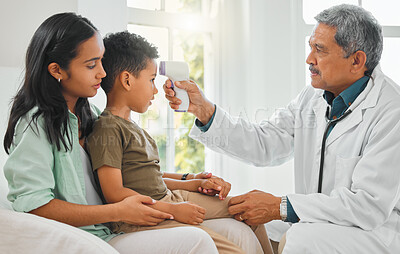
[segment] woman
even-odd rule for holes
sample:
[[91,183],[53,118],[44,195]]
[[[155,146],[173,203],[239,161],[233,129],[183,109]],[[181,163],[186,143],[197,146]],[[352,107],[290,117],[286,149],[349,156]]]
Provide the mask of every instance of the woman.
[[[145,206],[154,202],[151,198],[139,195],[127,198],[119,203],[107,205],[88,203],[87,193],[91,190],[85,180],[84,162],[80,159],[87,156],[82,149],[86,136],[90,133],[93,121],[97,118],[99,110],[88,103],[87,98],[95,95],[105,74],[101,61],[104,51],[102,39],[98,31],[89,20],[73,13],[60,13],[52,16],[42,23],[33,36],[27,51],[25,77],[24,82],[14,99],[4,140],[4,147],[9,156],[4,168],[5,175],[9,183],[10,191],[8,197],[16,211],[27,212],[81,228],[107,241],[121,253],[140,252],[150,252],[154,253],[169,252],[189,253],[218,253],[214,243],[206,233],[196,228],[188,227],[152,231],[150,236],[147,231],[115,236],[102,223],[114,221],[122,221],[139,225],[155,225],[172,216]],[[185,240],[176,244],[176,235],[186,235]],[[149,245],[150,241],[158,243]]]

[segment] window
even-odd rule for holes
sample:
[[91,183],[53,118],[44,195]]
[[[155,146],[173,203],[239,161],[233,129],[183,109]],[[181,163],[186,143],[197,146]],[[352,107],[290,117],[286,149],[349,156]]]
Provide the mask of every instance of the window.
[[[158,48],[160,60],[170,60],[185,61],[189,64],[190,72],[190,79],[194,80],[204,90],[204,74],[212,67],[205,64],[204,57],[210,54],[211,48],[206,46],[212,37],[212,26],[210,26],[211,0],[193,1],[188,0],[154,1],[144,1],[128,0],[129,13],[128,18],[128,31],[141,35]],[[132,114],[132,118],[156,140],[159,149],[161,170],[173,172],[199,172],[204,170],[205,161],[204,146],[188,137],[194,118],[193,114],[181,113],[176,113],[171,110],[165,97],[162,87],[167,78],[162,76],[157,76],[155,82],[159,92],[153,104],[145,114]]]
[[398,38],[384,38],[384,42],[383,43],[384,47],[381,59],[381,65],[383,72],[389,76],[392,79],[399,85],[400,85],[400,71],[399,73],[400,60],[398,56],[400,55],[400,37],[396,37]]
[[382,26],[400,26],[400,20],[398,16],[398,13],[400,9],[400,2],[397,0],[378,0],[380,1],[372,0],[362,0],[362,6],[367,10],[372,12],[374,16],[379,22]]
[[317,14],[326,9],[332,6],[341,4],[345,3],[349,4],[358,5],[358,0],[303,0],[303,18],[306,24],[316,24],[316,22],[314,18]]
[[158,0],[145,0],[147,1],[139,0],[127,0],[127,6],[134,8],[150,10],[159,10],[174,13],[201,13],[204,8],[204,1],[193,1],[171,0],[166,1]]
[[[167,100],[163,98],[163,93],[162,86],[167,78],[160,76],[156,76],[155,83],[159,92],[155,97],[153,104],[146,113],[140,115],[132,112],[131,116],[141,127],[151,134],[151,135],[155,140],[158,146],[160,159],[160,165],[162,169],[166,169],[166,152],[167,148],[166,144],[167,130],[167,113],[168,104]],[[128,24],[128,31],[138,34],[147,39],[151,43],[157,46],[160,59],[168,59],[168,29],[160,27],[154,27],[138,25]]]
[[159,0],[145,0],[147,1],[139,0],[127,0],[127,6],[130,7],[142,9],[151,10],[161,10],[161,1]]
[[[195,117],[191,114],[174,113],[175,133],[175,170],[182,173],[187,171],[200,172],[204,170],[204,161],[205,157],[204,152],[204,145],[188,137],[188,135],[193,124]],[[190,73],[189,77],[193,80],[204,90],[204,43],[203,36],[207,36],[206,34],[193,32],[189,31],[175,30],[174,35],[175,40],[174,43],[174,55],[173,59],[184,60],[189,63]]]
[[166,12],[179,13],[197,13],[197,14],[201,13],[202,9],[202,1],[191,1],[173,0],[167,0],[169,1],[165,1],[165,10]]

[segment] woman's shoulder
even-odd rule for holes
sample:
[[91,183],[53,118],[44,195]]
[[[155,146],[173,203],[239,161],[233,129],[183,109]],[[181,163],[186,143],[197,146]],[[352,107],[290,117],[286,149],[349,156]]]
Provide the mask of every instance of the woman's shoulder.
[[38,112],[38,107],[34,107],[18,119],[15,129],[14,136],[12,148],[22,140],[23,136],[32,138],[30,139],[35,139],[35,142],[42,140],[47,143],[48,141],[46,137],[45,122],[44,118],[42,114],[36,115]]
[[38,112],[39,108],[36,106],[35,106],[26,113],[25,114],[21,116],[16,125],[16,128],[25,128],[31,125],[33,121],[35,123],[40,126],[39,127],[43,126],[44,122],[44,118],[41,114],[37,116],[36,115]]

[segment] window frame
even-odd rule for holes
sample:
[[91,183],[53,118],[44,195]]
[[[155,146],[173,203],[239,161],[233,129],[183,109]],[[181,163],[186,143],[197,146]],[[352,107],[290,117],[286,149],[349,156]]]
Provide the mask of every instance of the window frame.
[[[168,60],[172,60],[173,54],[174,37],[173,34],[174,30],[189,30],[193,32],[210,33],[211,44],[204,45],[214,54],[204,54],[204,91],[209,98],[213,98],[218,92],[214,86],[210,86],[219,78],[216,77],[218,62],[218,56],[213,53],[218,51],[213,50],[217,45],[218,32],[217,19],[216,17],[212,17],[203,11],[201,14],[195,13],[171,13],[165,11],[165,0],[161,0],[161,10],[150,10],[131,7],[127,6],[127,25],[131,24],[145,26],[166,28],[168,31]],[[166,151],[166,166],[165,171],[170,172],[175,172],[175,142],[167,142]],[[175,141],[174,124],[174,112],[171,108],[167,108],[167,140]],[[202,2],[203,10],[209,8],[212,0],[201,0]],[[197,25],[194,27],[188,27],[188,20]]]

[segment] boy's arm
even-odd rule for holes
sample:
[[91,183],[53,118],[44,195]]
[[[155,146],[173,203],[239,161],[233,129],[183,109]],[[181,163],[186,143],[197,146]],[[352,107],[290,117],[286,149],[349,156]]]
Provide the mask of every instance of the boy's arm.
[[[191,191],[200,191],[200,189],[202,182],[200,179],[204,179],[210,178],[212,177],[212,173],[205,172],[197,173],[198,174],[192,173],[183,174],[177,173],[163,172],[163,179],[167,186],[169,190],[181,189]],[[195,179],[199,179],[200,180],[193,180]],[[186,177],[183,179],[184,175]]]
[[[165,178],[169,178],[172,179],[181,180],[184,174],[177,173],[163,172],[163,176],[161,177]],[[195,175],[194,173],[189,173],[186,177],[187,180],[192,179],[194,179]]]
[[195,174],[196,173],[191,173],[183,174],[177,173],[163,172],[163,178],[169,178],[178,180],[182,180],[182,178],[185,174],[186,175],[185,179],[187,180],[196,179],[203,179],[210,178],[212,177],[212,173],[206,172],[202,172]]
[[[115,203],[125,199],[130,196],[141,195],[135,191],[131,189],[127,188],[123,186],[122,174],[120,169],[112,167],[104,165],[98,169],[98,176],[102,191],[105,198],[108,203]],[[153,204],[148,204],[148,206],[161,212],[173,215],[168,219],[175,219],[181,222],[185,223],[194,224],[196,225],[203,222],[205,212],[204,208],[201,207],[194,204],[182,203],[178,203],[176,204],[159,201]]]
[[168,189],[173,190],[181,189],[182,190],[192,191],[194,192],[198,191],[198,188],[201,187],[203,179],[182,180],[178,180],[169,178],[163,178],[164,181],[167,186]]
[[173,179],[167,178],[163,178],[164,181],[168,189],[173,190],[180,189],[190,191],[194,191],[192,192],[198,191],[204,194],[212,196],[219,194],[219,198],[222,200],[226,198],[231,188],[231,184],[218,177],[211,177],[213,178],[202,179],[180,180]]
[[116,203],[121,201],[130,196],[138,195],[137,191],[124,187],[123,184],[122,173],[120,169],[105,165],[97,169],[97,172],[102,192],[105,199],[108,203]]

